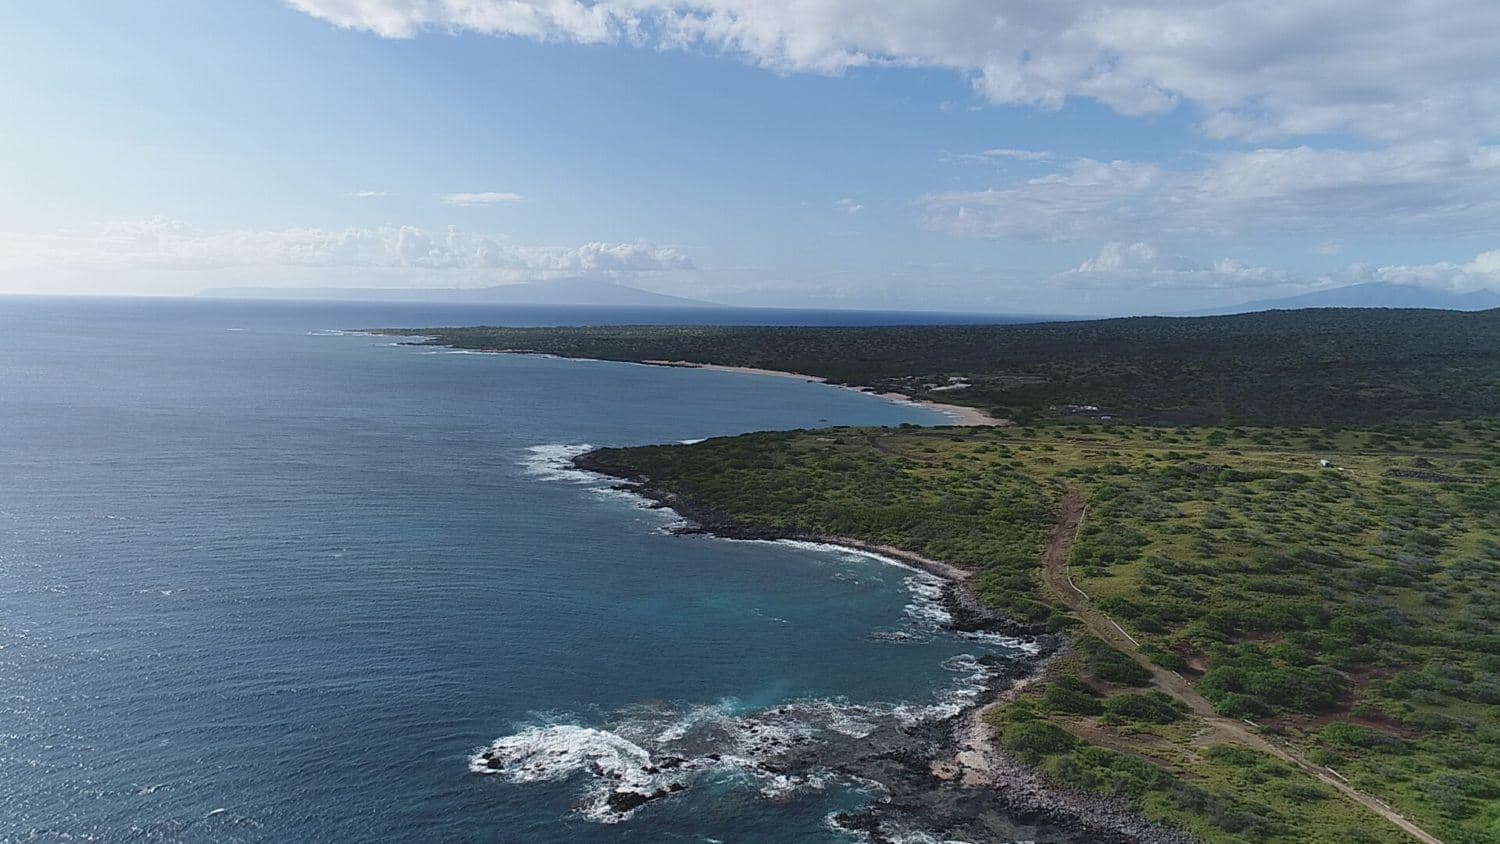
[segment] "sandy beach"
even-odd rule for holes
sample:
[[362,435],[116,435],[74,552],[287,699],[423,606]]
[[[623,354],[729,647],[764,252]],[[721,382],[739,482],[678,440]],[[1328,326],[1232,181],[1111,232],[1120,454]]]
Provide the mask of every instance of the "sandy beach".
[[[831,384],[841,388],[869,394],[894,402],[918,406],[944,414],[954,421],[955,425],[969,427],[998,426],[1009,426],[1014,424],[1011,420],[993,416],[977,408],[919,399],[897,392],[877,392],[869,388],[837,384]],[[697,363],[688,361],[644,360],[640,363],[652,365],[791,378],[817,383],[830,384],[828,378],[800,373],[749,367]]]

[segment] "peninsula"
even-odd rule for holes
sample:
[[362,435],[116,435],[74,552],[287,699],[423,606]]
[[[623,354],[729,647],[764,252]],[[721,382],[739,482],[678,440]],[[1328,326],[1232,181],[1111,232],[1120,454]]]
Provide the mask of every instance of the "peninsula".
[[931,789],[985,789],[1022,810],[1081,821],[1122,841],[1141,835],[1103,822],[1091,798],[1119,801],[1164,835],[1216,842],[1492,841],[1500,824],[1500,482],[1500,313],[1315,310],[1214,318],[1123,320],[1031,326],[792,329],[729,328],[427,329],[408,332],[462,348],[799,372],[839,384],[971,407],[1019,426],[826,430],[759,433],[692,444],[599,450],[578,458],[581,466],[638,483],[638,491],[679,510],[704,529],[730,536],[809,538],[893,551],[948,576],[984,622],[1055,637],[1064,643],[1032,677],[955,720],[948,749],[929,761]]

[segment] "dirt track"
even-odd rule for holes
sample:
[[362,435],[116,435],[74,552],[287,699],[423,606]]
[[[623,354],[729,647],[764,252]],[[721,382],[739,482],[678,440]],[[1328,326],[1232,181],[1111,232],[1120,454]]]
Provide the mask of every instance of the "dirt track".
[[1332,772],[1311,762],[1295,750],[1269,740],[1248,723],[1218,715],[1211,704],[1197,692],[1185,678],[1150,661],[1140,650],[1139,644],[1115,621],[1091,606],[1090,597],[1076,586],[1069,575],[1067,561],[1078,532],[1086,515],[1086,504],[1078,493],[1070,493],[1064,498],[1061,511],[1042,558],[1042,577],[1045,587],[1067,606],[1089,632],[1117,648],[1150,672],[1155,687],[1186,704],[1205,726],[1227,739],[1266,753],[1298,767],[1332,787],[1348,798],[1368,808],[1424,844],[1443,844],[1440,840],[1408,820],[1381,801],[1356,789]]

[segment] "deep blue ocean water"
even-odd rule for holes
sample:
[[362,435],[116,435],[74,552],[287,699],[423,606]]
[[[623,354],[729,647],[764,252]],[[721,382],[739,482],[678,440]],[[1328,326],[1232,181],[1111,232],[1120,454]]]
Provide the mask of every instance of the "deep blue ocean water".
[[[867,790],[836,778],[778,781],[753,766],[779,742],[856,734],[876,722],[927,717],[973,690],[974,656],[1015,653],[1003,643],[962,638],[937,627],[931,584],[909,570],[833,550],[669,535],[671,516],[560,467],[581,446],[679,441],[770,428],[945,422],[932,412],[790,379],[546,358],[463,354],[337,331],[371,325],[611,322],[618,313],[318,303],[172,302],[0,298],[0,841],[842,841],[825,817],[868,800]],[[611,768],[637,770],[637,754],[721,757],[674,779],[684,790],[620,818],[600,811]],[[476,753],[498,739],[515,764],[498,776],[473,772]]]

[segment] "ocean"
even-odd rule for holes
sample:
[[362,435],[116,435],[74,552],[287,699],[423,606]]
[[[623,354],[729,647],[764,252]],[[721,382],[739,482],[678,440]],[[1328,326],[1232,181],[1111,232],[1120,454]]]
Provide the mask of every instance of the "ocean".
[[[367,325],[651,323],[653,314],[577,309],[211,301],[0,298],[0,841],[169,841],[810,842],[855,840],[829,818],[880,797],[880,784],[840,776],[835,765],[790,771],[775,762],[789,748],[858,741],[876,729],[930,722],[972,699],[992,659],[1021,657],[1018,642],[947,632],[931,576],[863,555],[821,547],[672,535],[673,516],[570,467],[566,458],[589,446],[676,442],[764,429],[947,422],[932,411],[794,379],[538,357],[466,354],[347,332]],[[620,789],[670,794],[635,808],[609,801]]]

